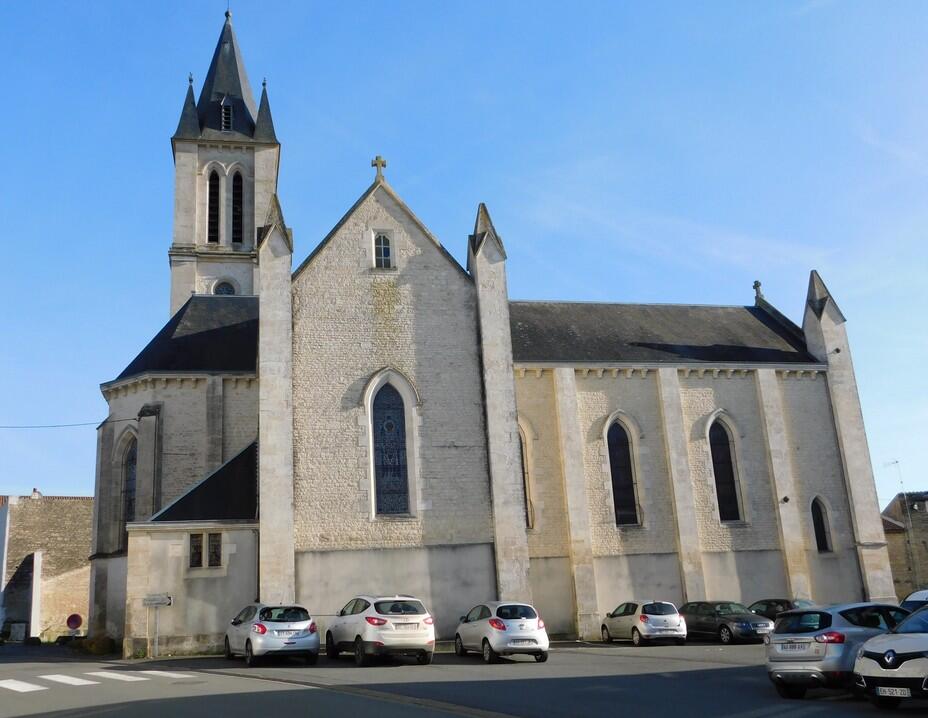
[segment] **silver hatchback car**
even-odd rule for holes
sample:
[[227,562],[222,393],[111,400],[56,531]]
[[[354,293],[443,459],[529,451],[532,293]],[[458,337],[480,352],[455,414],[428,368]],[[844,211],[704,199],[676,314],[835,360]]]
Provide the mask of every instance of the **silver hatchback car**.
[[316,663],[320,647],[320,640],[316,624],[307,610],[299,605],[272,606],[261,604],[250,604],[241,610],[231,622],[226,632],[224,644],[225,656],[230,659],[236,655],[243,655],[248,666],[254,666],[262,657],[274,655],[303,657],[311,665]]
[[462,616],[455,637],[455,653],[459,656],[464,656],[471,650],[480,651],[486,663],[496,663],[500,655],[528,654],[533,656],[537,662],[544,662],[548,659],[549,643],[544,622],[535,609],[529,604],[510,602],[487,602],[471,609],[466,616]]
[[631,639],[635,646],[639,646],[654,640],[672,640],[679,645],[684,645],[687,637],[687,624],[672,602],[646,600],[623,603],[604,617],[601,629],[602,641],[608,643],[615,639]]
[[854,603],[789,611],[778,616],[773,632],[765,638],[768,675],[782,698],[803,698],[808,688],[823,687],[844,687],[851,684],[855,659],[860,646],[870,638],[890,630],[909,614],[907,610],[892,605],[871,603]]

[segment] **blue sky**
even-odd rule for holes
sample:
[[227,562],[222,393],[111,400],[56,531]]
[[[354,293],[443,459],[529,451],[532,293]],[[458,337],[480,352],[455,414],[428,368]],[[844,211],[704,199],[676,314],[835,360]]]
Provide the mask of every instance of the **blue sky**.
[[[532,2],[235,2],[232,17],[254,89],[266,77],[282,155],[279,196],[295,238],[295,267],[371,182],[370,157],[385,155],[389,181],[453,254],[461,261],[478,202],[486,201],[508,249],[511,297],[750,305],[753,279],[761,279],[768,300],[799,322],[810,268],[818,268],[847,317],[881,504],[898,489],[897,459],[908,489],[928,489],[924,476],[928,345],[924,307],[928,216],[928,5],[915,2],[594,3]],[[101,421],[107,412],[97,385],[116,376],[168,318],[173,175],[170,145],[191,70],[199,89],[222,25],[225,2],[2,2],[0,32],[6,123],[0,193],[7,306],[0,345],[0,425]],[[0,493],[92,494],[96,430],[91,426],[56,430],[0,430]]]

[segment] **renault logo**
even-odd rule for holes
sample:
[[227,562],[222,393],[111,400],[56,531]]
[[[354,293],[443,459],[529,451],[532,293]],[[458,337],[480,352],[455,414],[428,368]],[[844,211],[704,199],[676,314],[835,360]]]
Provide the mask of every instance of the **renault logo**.
[[896,653],[892,650],[888,650],[890,651],[885,652],[883,657],[886,665],[891,666],[893,665],[896,659]]

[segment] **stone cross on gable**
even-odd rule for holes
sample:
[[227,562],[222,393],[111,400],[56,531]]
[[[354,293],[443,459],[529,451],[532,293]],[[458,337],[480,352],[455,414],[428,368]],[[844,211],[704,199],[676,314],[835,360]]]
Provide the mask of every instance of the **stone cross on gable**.
[[387,165],[387,161],[381,157],[383,156],[377,155],[371,162],[371,166],[376,168],[376,179],[379,180],[383,178],[383,170]]

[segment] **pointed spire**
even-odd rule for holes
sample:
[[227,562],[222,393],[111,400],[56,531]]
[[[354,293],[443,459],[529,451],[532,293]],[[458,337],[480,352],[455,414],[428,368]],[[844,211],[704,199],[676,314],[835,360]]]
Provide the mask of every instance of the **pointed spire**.
[[175,133],[172,139],[197,139],[200,135],[200,127],[197,110],[195,102],[192,83],[193,78],[191,73],[188,78],[188,86],[184,103],[179,122]]
[[501,239],[497,233],[491,219],[487,208],[484,203],[479,203],[473,234],[470,237],[470,246],[471,250],[474,254],[478,253],[486,240],[491,239],[496,243],[504,259],[506,258],[505,250]]
[[262,83],[262,91],[253,138],[257,141],[274,143],[278,142],[274,128],[266,87],[266,79]]
[[271,234],[276,226],[282,234],[291,253],[293,249],[291,232],[286,226],[278,196],[275,192],[271,197],[264,225],[259,228],[258,237],[258,246],[260,247],[263,243]]
[[225,100],[232,108],[232,131],[250,136],[253,132],[258,110],[254,100],[243,61],[243,57],[231,24],[231,12],[227,11],[225,21],[197,104],[200,126],[205,129],[222,131],[220,104]]
[[811,270],[807,298],[807,304],[809,307],[820,320],[823,315],[826,307],[830,301],[839,318],[841,323],[847,321],[821,278],[817,270]]

